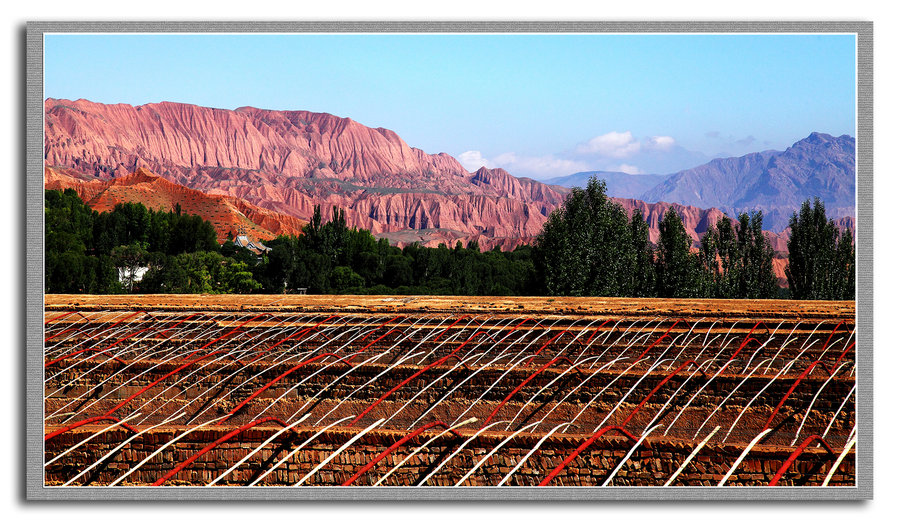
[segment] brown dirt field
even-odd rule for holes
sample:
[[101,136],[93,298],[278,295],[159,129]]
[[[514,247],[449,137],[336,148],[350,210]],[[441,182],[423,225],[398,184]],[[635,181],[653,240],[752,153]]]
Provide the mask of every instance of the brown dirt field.
[[710,317],[729,317],[750,318],[768,316],[779,316],[788,319],[803,319],[824,318],[855,319],[855,301],[738,300],[714,299],[653,299],[574,297],[477,297],[455,296],[373,296],[338,295],[205,295],[45,295],[45,311],[108,309],[188,310],[195,309],[220,310],[266,310],[317,312],[423,313],[428,312],[563,315],[600,315]]

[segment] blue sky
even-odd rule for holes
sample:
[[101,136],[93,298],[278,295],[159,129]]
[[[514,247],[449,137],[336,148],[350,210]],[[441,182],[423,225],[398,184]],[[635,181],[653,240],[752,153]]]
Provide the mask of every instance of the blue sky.
[[182,35],[47,35],[45,43],[45,97],[137,104],[172,101],[231,109],[246,105],[271,109],[320,111],[351,118],[369,126],[391,128],[411,145],[431,153],[448,152],[472,170],[481,164],[504,167],[515,175],[546,178],[584,170],[618,170],[633,173],[668,173],[700,164],[715,156],[738,155],[771,148],[783,149],[812,132],[855,135],[855,38],[849,35]]

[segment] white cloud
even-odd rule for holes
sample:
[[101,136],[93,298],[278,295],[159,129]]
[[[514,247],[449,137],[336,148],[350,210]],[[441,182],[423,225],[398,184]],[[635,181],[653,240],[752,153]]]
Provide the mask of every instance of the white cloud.
[[513,152],[507,152],[488,159],[479,151],[468,151],[460,154],[456,157],[468,171],[473,172],[482,166],[490,168],[503,168],[516,176],[527,176],[539,179],[567,175],[580,171],[590,170],[591,166],[587,162],[560,158],[551,155],[539,156],[521,156]]
[[526,175],[530,177],[541,178],[568,175],[580,171],[590,170],[590,165],[585,162],[558,158],[550,155],[542,156],[519,156],[513,153],[504,153],[492,159],[499,166],[516,175]]
[[636,166],[623,163],[612,170],[623,172],[629,174],[635,175],[644,174],[643,170]]
[[582,154],[593,154],[606,157],[619,158],[624,158],[629,157],[639,152],[641,148],[641,143],[635,139],[630,131],[622,132],[617,132],[613,131],[593,138],[586,143],[577,146],[576,151]]
[[675,138],[668,136],[654,136],[647,139],[647,147],[654,150],[666,151],[671,149],[675,144]]
[[540,180],[582,172],[600,170],[617,171],[635,175],[651,173],[670,173],[705,162],[702,157],[698,159],[696,155],[682,148],[674,137],[667,135],[636,136],[630,131],[611,131],[593,138],[565,151],[540,155],[527,155],[514,152],[487,155],[478,150],[470,150],[457,155],[457,159],[471,173],[483,166],[490,168],[503,168],[515,176],[525,176]]
[[515,164],[523,159],[518,157],[516,153],[510,152],[506,152],[494,157],[493,162],[499,166],[507,166]]
[[457,157],[457,159],[467,171],[473,172],[484,166],[489,168],[493,168],[495,167],[488,159],[484,157],[480,151],[474,150],[461,153]]

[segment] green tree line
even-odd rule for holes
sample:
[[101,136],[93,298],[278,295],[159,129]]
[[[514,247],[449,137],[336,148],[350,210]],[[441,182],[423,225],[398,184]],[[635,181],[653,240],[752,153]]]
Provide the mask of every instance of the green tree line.
[[762,229],[762,212],[741,213],[735,221],[724,215],[701,236],[699,249],[692,249],[692,241],[676,212],[671,207],[659,222],[659,237],[654,246],[649,239],[649,228],[637,209],[629,219],[622,207],[607,198],[605,182],[592,178],[585,189],[574,188],[563,206],[552,213],[535,242],[534,251],[539,290],[546,295],[646,297],[767,299],[781,296],[797,299],[853,299],[855,295],[855,249],[850,229],[839,234],[837,225],[826,217],[825,206],[818,200],[805,202],[791,220],[791,233],[788,241],[789,261],[787,271],[788,291],[779,291],[773,265],[774,252]]
[[84,204],[73,190],[45,192],[46,253],[45,288],[49,293],[276,293],[304,291],[321,294],[548,295],[699,298],[749,298],[852,299],[855,292],[854,243],[849,230],[840,235],[834,222],[825,218],[824,204],[806,202],[791,220],[790,263],[787,272],[789,291],[779,290],[772,264],[774,253],[762,230],[762,213],[742,214],[734,221],[725,216],[707,230],[695,250],[679,216],[671,208],[660,221],[657,244],[650,242],[649,227],[638,210],[630,215],[606,196],[606,184],[592,178],[585,189],[573,188],[564,205],[552,213],[533,246],[520,246],[513,251],[481,251],[477,242],[430,248],[415,243],[400,249],[366,231],[347,226],[343,210],[335,208],[327,221],[318,207],[300,236],[280,236],[265,243],[271,249],[260,257],[228,240],[220,247],[211,224],[196,216],[183,215],[177,206],[174,212],[155,211],[134,203],[118,204],[111,212],[97,213]]
[[[320,210],[317,206],[312,217],[300,236],[281,236],[266,243],[271,249],[261,260],[256,271],[264,292],[296,291],[303,287],[310,293],[399,294],[474,295],[537,295],[531,247],[522,246],[511,252],[503,252],[498,248],[483,253],[476,242],[469,242],[465,247],[459,240],[453,249],[443,245],[433,248],[423,247],[415,243],[402,248],[391,246],[385,238],[376,239],[369,231],[348,227],[343,210],[334,208],[330,220],[324,222]],[[226,242],[226,248],[234,248]]]

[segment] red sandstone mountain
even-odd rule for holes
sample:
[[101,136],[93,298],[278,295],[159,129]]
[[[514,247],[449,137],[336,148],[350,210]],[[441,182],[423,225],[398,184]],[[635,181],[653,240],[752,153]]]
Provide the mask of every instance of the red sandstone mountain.
[[109,211],[121,202],[139,202],[154,210],[173,211],[178,204],[184,213],[198,215],[213,224],[220,242],[225,240],[229,234],[233,236],[245,234],[256,240],[268,240],[280,234],[300,234],[304,221],[255,206],[234,197],[219,195],[210,195],[175,184],[162,178],[143,168],[130,175],[108,180],[88,180],[74,172],[53,168],[45,168],[45,188],[61,190],[72,187],[90,207],[98,211]]
[[47,166],[61,166],[101,179],[120,177],[143,166],[173,182],[208,193],[227,194],[259,206],[307,220],[318,203],[328,215],[331,206],[345,207],[348,223],[377,233],[416,229],[450,230],[467,236],[528,237],[538,233],[547,215],[564,200],[566,190],[527,179],[518,179],[499,169],[469,173],[449,154],[430,155],[409,146],[392,131],[366,127],[350,119],[302,111],[271,111],[246,107],[232,111],[174,103],[150,104],[136,107],[50,99],[45,102],[45,158]]

